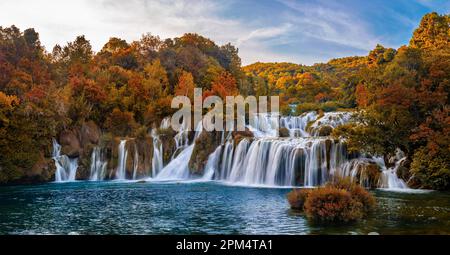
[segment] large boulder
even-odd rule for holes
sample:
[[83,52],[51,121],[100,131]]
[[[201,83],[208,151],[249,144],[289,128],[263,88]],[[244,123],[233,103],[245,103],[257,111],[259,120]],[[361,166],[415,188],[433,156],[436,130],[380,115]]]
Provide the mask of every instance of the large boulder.
[[195,141],[194,149],[189,162],[189,167],[191,174],[196,175],[203,175],[204,169],[207,162],[210,154],[213,153],[220,144],[222,135],[221,132],[202,132],[198,138]]
[[[128,140],[126,144],[126,148],[128,153],[126,164],[127,179],[146,177],[144,176],[150,176],[152,166],[153,146],[153,140],[151,136],[147,136],[142,138],[137,138]],[[136,174],[135,171],[135,166],[136,168]]]
[[398,177],[406,182],[408,182],[411,177],[410,167],[411,167],[412,160],[409,158],[404,159],[406,160],[401,161],[397,169],[396,173]]
[[142,177],[149,176],[152,170],[153,144],[153,140],[151,136],[132,138],[114,137],[109,132],[101,136],[100,142],[101,146],[104,150],[105,155],[107,159],[107,168],[106,179],[115,179],[118,166],[119,156],[119,146],[122,140],[127,140],[125,147],[127,151],[127,158],[125,163],[126,173],[126,178],[129,179],[133,178],[135,163],[136,152],[137,154],[137,167],[135,176],[137,179]]
[[288,129],[284,127],[283,127],[279,129],[279,137],[290,137],[290,134],[289,129]]
[[90,176],[91,154],[95,147],[99,145],[102,134],[100,128],[92,121],[88,121],[79,126],[74,128],[70,130],[66,130],[61,132],[59,142],[62,147],[61,152],[62,155],[66,155],[71,158],[78,158],[78,166],[76,180],[87,180]]
[[99,127],[92,121],[89,121],[84,123],[81,127],[80,132],[81,143],[82,145],[89,144],[98,144],[100,140],[101,135],[101,131]]
[[78,134],[79,134],[78,130],[74,129],[72,130],[68,130],[62,131],[60,135],[59,142],[62,147],[61,150],[61,154],[66,155],[72,158],[79,157],[81,153],[82,149]]
[[245,131],[234,131],[233,130],[232,135],[234,142],[236,145],[239,144],[242,139],[247,138],[253,138],[254,136],[254,135],[247,127]]
[[30,180],[30,182],[44,182],[53,181],[54,179],[55,174],[56,170],[56,166],[54,162],[54,160],[44,156],[44,153],[41,153],[39,158],[37,162],[35,163],[30,171],[26,173],[26,179]]
[[176,146],[174,138],[177,133],[171,128],[166,128],[168,129],[158,129],[157,133],[161,142],[163,150],[163,161],[165,164],[169,162],[170,161],[172,156],[175,152],[176,148]]

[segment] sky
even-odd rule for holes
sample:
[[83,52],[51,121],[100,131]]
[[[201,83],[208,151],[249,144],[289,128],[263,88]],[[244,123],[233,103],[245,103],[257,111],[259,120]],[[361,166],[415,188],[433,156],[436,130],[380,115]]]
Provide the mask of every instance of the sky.
[[128,41],[138,40],[142,34],[149,32],[164,39],[177,37],[189,32],[195,32],[207,37],[221,45],[229,42],[238,47],[244,65],[256,62],[291,62],[309,65],[340,57],[360,55],[365,55],[379,43],[387,47],[397,48],[408,43],[411,36],[424,14],[435,11],[441,14],[450,14],[450,0],[373,0],[369,1],[355,0],[213,0],[62,0],[1,0],[0,5],[0,26],[7,27],[14,24],[21,29],[35,28],[39,35],[42,43],[49,52],[55,44],[64,45],[79,35],[85,35],[96,51],[100,50],[110,37],[119,37]]

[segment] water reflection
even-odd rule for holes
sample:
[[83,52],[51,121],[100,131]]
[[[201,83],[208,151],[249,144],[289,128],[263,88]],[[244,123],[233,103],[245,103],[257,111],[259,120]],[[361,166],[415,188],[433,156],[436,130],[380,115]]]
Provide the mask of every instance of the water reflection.
[[290,210],[285,198],[289,189],[246,188],[229,186],[218,183],[153,183],[78,182],[72,183],[0,188],[0,234],[366,234],[373,232],[384,234],[450,234],[450,193],[431,192],[425,193],[399,193],[378,190],[374,192],[378,201],[377,209],[368,219],[355,224],[342,226],[336,225],[316,225],[308,221],[303,214]]

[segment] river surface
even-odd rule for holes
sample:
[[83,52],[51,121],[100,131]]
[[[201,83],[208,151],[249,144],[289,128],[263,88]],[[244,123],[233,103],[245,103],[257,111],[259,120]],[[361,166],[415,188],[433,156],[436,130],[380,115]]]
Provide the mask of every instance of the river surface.
[[378,190],[373,191],[378,203],[376,211],[367,219],[354,224],[342,226],[336,225],[317,225],[309,222],[303,214],[290,210],[286,198],[289,189],[228,186],[222,183],[212,182],[156,183],[108,182],[74,182],[72,183],[52,183],[43,185],[27,186],[0,187],[0,234],[365,234],[374,233],[385,234],[450,234],[450,194],[439,192],[419,192],[409,193]]

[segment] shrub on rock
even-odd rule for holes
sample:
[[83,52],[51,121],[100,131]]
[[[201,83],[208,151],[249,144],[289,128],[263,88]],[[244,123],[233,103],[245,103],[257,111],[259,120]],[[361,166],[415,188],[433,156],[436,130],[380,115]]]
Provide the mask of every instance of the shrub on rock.
[[305,201],[304,208],[307,217],[319,222],[344,222],[353,221],[362,218],[363,214],[362,211],[362,203],[359,202],[353,199],[351,193],[345,190],[327,186],[316,189],[310,193]]
[[288,193],[287,198],[290,205],[292,209],[299,210],[303,210],[304,206],[304,204],[308,195],[311,190],[312,189],[306,189],[302,188],[304,189],[295,189]]
[[294,190],[288,194],[288,200],[292,209],[304,211],[307,217],[316,222],[349,222],[358,220],[365,217],[374,209],[375,203],[375,199],[369,192],[359,185],[347,178],[348,179],[337,179],[325,185],[325,186],[313,189],[306,189]]

